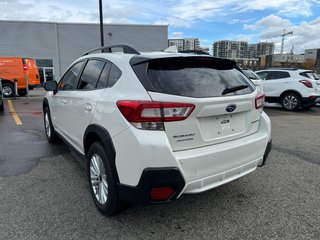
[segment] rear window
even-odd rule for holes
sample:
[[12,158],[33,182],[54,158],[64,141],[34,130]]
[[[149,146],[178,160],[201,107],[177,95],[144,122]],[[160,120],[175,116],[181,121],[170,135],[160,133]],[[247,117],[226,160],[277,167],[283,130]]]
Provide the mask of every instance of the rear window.
[[254,91],[254,87],[237,68],[234,62],[232,61],[222,59],[198,57],[183,57],[179,58],[168,58],[151,60],[145,64],[147,68],[147,79],[149,84],[144,84],[147,90],[167,94],[191,97],[199,98],[216,97],[223,96],[222,93],[226,88],[242,85],[247,85],[247,88],[227,94],[228,95],[239,95],[248,94]]
[[302,72],[298,74],[300,75],[314,80],[319,80],[320,78],[318,74],[314,72],[310,71],[306,72]]

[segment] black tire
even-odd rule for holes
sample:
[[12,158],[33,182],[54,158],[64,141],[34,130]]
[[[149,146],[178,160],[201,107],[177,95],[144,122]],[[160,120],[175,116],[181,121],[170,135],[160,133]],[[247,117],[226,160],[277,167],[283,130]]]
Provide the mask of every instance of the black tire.
[[54,129],[51,119],[50,111],[48,106],[47,105],[44,109],[44,120],[45,132],[49,143],[56,143],[60,140]]
[[3,92],[3,96],[7,98],[9,98],[14,97],[15,93],[14,85],[9,83],[4,83],[2,84]]
[[[103,214],[107,216],[111,216],[123,210],[125,205],[119,198],[118,193],[118,183],[115,166],[111,162],[102,144],[98,142],[92,144],[88,152],[87,157],[87,174],[89,182],[91,196],[92,196],[94,203],[98,210]],[[99,163],[101,171],[97,170],[98,167],[94,167],[94,162]],[[102,195],[102,191],[106,191],[107,193],[103,199]],[[98,194],[100,190],[101,196],[100,200]]]
[[[4,101],[2,101],[2,103],[0,105],[0,112],[3,112],[4,110]],[[1,94],[0,97],[1,99]]]
[[301,100],[300,96],[294,93],[286,93],[286,94],[282,96],[281,100],[281,104],[284,109],[289,111],[298,110],[301,106]]
[[19,89],[18,91],[18,95],[21,96],[26,96],[27,92],[26,89]]

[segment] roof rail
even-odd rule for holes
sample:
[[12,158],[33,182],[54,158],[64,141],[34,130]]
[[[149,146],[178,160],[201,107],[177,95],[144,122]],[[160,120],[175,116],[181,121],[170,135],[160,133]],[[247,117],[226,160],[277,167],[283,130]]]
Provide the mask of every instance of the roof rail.
[[204,51],[200,50],[186,50],[182,51],[178,51],[181,53],[188,53],[193,54],[206,55],[210,55],[210,54]]
[[104,46],[99,48],[93,49],[83,54],[83,56],[88,55],[94,52],[101,50],[101,52],[105,52],[112,53],[112,48],[121,48],[123,49],[123,53],[132,54],[141,54],[138,51],[131,47],[127,45],[121,44],[120,45],[116,45]]

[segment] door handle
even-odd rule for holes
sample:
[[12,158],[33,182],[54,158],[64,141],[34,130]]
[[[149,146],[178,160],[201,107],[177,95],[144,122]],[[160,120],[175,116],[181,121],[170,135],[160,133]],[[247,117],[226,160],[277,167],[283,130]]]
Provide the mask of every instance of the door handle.
[[84,107],[84,109],[86,112],[90,112],[92,109],[92,105],[88,104],[85,104]]
[[62,99],[62,104],[67,104],[67,100],[66,99]]

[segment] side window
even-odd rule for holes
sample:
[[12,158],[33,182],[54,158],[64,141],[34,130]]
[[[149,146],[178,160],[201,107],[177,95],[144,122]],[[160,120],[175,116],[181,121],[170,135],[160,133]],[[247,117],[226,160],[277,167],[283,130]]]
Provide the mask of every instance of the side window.
[[285,72],[280,71],[276,72],[277,74],[276,75],[277,79],[285,78],[289,78],[290,76],[291,75],[287,72]]
[[272,71],[268,72],[266,78],[264,79],[268,80],[272,80],[277,78],[276,77],[275,72],[270,72]]
[[78,77],[82,68],[83,62],[84,61],[77,63],[70,68],[64,75],[61,79],[58,84],[58,89],[61,90],[74,90],[76,87]]
[[110,70],[108,85],[108,87],[111,87],[118,81],[122,74],[121,70],[116,66],[113,63]]
[[105,63],[105,62],[97,60],[89,60],[86,65],[82,74],[79,82],[78,89],[87,90],[92,90],[96,88],[100,75],[104,67]]
[[99,89],[106,88],[107,86],[108,78],[111,65],[111,64],[112,63],[106,62],[105,66],[101,74],[96,88]]
[[263,80],[267,79],[268,73],[269,72],[258,72],[257,75]]

